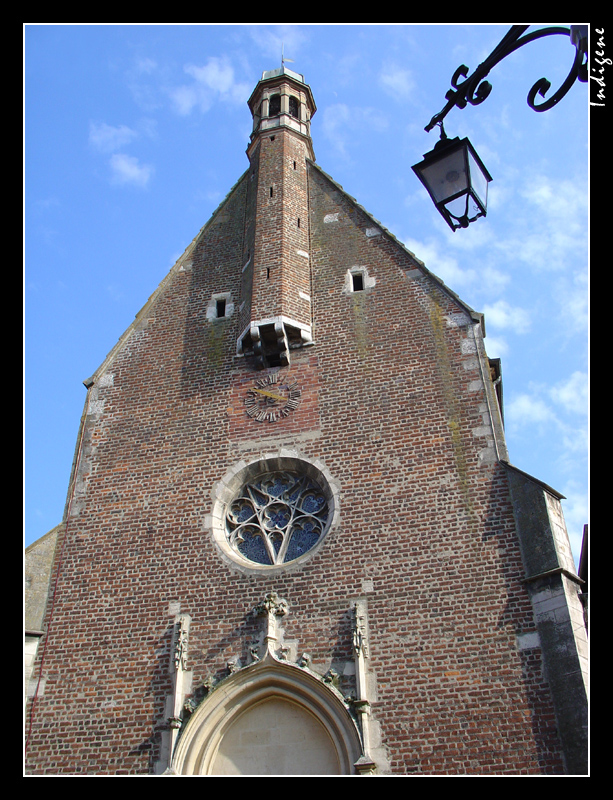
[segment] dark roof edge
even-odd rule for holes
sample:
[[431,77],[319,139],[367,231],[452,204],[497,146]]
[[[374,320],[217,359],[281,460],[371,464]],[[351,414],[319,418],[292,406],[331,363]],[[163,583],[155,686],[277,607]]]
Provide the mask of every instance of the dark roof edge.
[[415,263],[418,268],[422,270],[447,294],[465,310],[474,321],[480,323],[485,337],[485,328],[484,313],[476,311],[465,302],[437,276],[426,267],[426,265],[377,219],[369,212],[337,182],[317,164],[309,159],[306,160],[340,191],[347,199],[351,203],[363,213],[407,254]]
[[566,498],[565,496],[541,480],[518,468],[506,461],[501,459],[500,462],[504,467],[521,475],[527,478],[532,482],[539,485],[556,498],[561,500]]

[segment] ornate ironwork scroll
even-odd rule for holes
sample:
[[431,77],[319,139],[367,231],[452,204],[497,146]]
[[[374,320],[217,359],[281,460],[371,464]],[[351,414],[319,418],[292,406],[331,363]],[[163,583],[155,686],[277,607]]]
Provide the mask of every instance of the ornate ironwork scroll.
[[[457,68],[451,79],[452,88],[445,95],[448,102],[440,112],[433,117],[424,130],[429,131],[436,125],[442,125],[443,120],[453,107],[465,108],[467,104],[478,105],[488,97],[492,89],[491,84],[485,80],[491,69],[512,52],[535,40],[552,35],[564,35],[573,37],[572,29],[564,27],[549,27],[525,34],[528,25],[514,25],[508,32],[486,60],[476,68],[472,75],[468,76],[468,66],[462,65]],[[567,93],[576,80],[587,82],[588,75],[587,62],[587,38],[583,38],[579,35],[575,41],[576,49],[575,59],[567,78],[559,89],[549,98],[537,104],[536,100],[537,94],[544,98],[552,84],[545,78],[541,78],[533,85],[528,94],[527,100],[529,107],[538,112],[542,112],[555,106]]]

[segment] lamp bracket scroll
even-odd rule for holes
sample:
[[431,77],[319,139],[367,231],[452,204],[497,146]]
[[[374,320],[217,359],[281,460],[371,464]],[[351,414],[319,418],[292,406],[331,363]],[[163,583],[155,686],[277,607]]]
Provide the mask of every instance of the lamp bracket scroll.
[[442,121],[453,107],[465,108],[467,104],[478,105],[488,97],[492,89],[491,84],[485,80],[492,68],[513,52],[531,42],[551,35],[567,35],[576,49],[574,61],[568,76],[560,88],[549,98],[537,104],[536,100],[537,94],[544,98],[552,84],[545,78],[539,79],[531,88],[527,97],[528,106],[539,113],[552,108],[566,95],[576,80],[586,83],[588,79],[587,50],[587,25],[574,25],[569,28],[553,26],[526,33],[528,25],[514,25],[482,64],[481,63],[469,77],[467,65],[462,65],[456,69],[451,80],[452,88],[446,94],[447,103],[439,113],[434,115],[425,128],[427,132]]

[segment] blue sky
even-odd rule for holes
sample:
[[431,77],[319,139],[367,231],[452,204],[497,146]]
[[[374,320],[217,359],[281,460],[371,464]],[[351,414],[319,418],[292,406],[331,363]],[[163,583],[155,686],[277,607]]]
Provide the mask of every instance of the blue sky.
[[[437,128],[427,134],[423,128],[444,105],[452,74],[463,63],[473,72],[506,33],[510,24],[274,25],[25,25],[24,30],[24,250],[24,535],[26,547],[61,521],[86,391],[82,382],[96,370],[146,301],[249,164],[245,153],[252,122],[246,102],[263,71],[280,67],[282,46],[290,68],[304,75],[318,105],[311,129],[317,163],[469,305],[485,314],[487,353],[502,360],[507,442],[512,463],[562,492],[568,530],[577,561],[583,525],[588,521],[588,100],[586,84],[577,83],[555,109],[537,114],[526,103],[527,92],[540,77],[548,77],[555,92],[570,70],[575,52],[567,37],[554,36],[531,43],[504,60],[488,76],[493,90],[482,105],[452,110],[444,122],[448,136],[468,136],[492,175],[488,216],[453,234],[440,217],[411,169],[438,140]],[[536,28],[570,23],[541,23]]]

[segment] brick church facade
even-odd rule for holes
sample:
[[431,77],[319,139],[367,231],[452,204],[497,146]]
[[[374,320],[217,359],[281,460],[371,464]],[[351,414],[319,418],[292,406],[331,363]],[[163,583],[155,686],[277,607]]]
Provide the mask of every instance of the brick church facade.
[[254,119],[247,169],[90,380],[63,522],[58,530],[26,710],[26,773],[34,775],[532,775],[587,774],[586,633],[580,591],[557,492],[510,464],[504,438],[499,363],[485,355],[483,317],[465,304],[316,165],[309,128],[316,104],[303,77],[283,67],[263,74],[248,103]]

